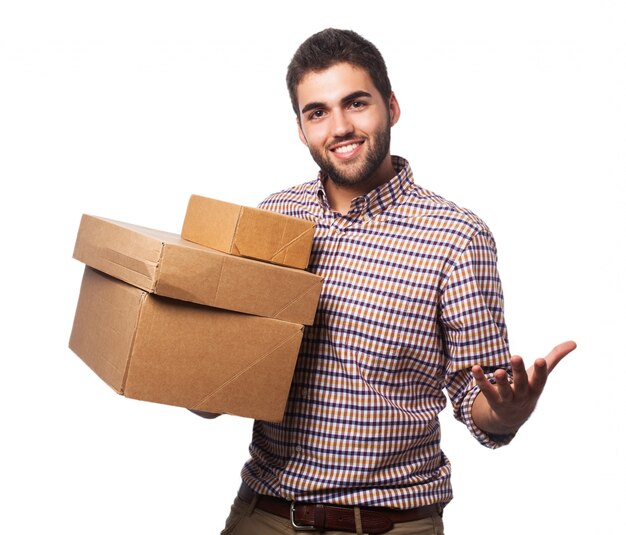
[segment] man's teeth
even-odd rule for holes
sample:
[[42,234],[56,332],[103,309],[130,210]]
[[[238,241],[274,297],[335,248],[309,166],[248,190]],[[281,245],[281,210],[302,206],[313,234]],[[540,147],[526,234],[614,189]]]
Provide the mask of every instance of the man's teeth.
[[342,146],[335,149],[334,148],[335,152],[342,153],[346,153],[352,151],[357,148],[358,144],[359,143],[353,143],[351,144]]

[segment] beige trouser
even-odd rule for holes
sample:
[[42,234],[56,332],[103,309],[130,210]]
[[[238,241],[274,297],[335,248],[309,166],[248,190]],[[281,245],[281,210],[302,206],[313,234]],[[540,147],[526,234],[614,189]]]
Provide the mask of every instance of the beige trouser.
[[[220,535],[274,535],[278,534],[291,535],[298,533],[318,535],[322,532],[308,531],[298,532],[294,530],[289,520],[254,508],[254,504],[246,503],[237,497],[231,508],[231,512]],[[425,519],[396,524],[392,530],[387,532],[387,535],[444,535],[442,516],[436,513]],[[323,535],[346,535],[347,532],[325,531]],[[359,535],[368,535],[361,531]]]

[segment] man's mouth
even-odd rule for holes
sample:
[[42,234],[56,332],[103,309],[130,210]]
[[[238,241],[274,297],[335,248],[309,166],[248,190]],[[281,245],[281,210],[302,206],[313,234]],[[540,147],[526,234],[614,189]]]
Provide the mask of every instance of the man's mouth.
[[348,142],[345,142],[341,144],[337,144],[329,150],[338,156],[338,157],[343,159],[352,157],[360,151],[360,149],[364,142],[362,141],[352,141]]

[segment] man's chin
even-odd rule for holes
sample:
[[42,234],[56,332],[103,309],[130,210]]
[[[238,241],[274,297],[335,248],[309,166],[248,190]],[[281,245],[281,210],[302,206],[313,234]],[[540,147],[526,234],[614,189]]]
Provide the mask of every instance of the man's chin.
[[314,159],[324,174],[338,187],[353,187],[366,184],[371,180],[373,172],[377,166],[372,164],[369,160],[362,155],[354,159],[338,162],[332,161],[327,158],[321,158],[314,155]]
[[334,165],[326,165],[322,170],[330,179],[337,186],[347,187],[356,185],[367,182],[367,178],[364,174],[363,166],[354,162],[350,163],[343,164],[344,169],[341,169]]
[[353,173],[349,174],[337,172],[335,169],[326,169],[325,173],[329,178],[336,186],[343,187],[348,187],[352,186],[357,185],[365,181],[362,175],[357,173]]

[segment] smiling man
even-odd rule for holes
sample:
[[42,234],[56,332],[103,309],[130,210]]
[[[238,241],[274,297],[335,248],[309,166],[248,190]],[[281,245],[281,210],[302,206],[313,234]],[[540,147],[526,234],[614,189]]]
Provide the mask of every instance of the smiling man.
[[443,508],[452,498],[449,461],[441,450],[438,414],[445,408],[447,390],[455,415],[479,442],[492,449],[508,443],[533,411],[550,371],[576,344],[564,342],[526,371],[521,357],[510,357],[494,239],[482,219],[416,184],[408,161],[390,153],[390,130],[400,118],[400,106],[391,89],[383,57],[371,43],[352,31],[329,29],[311,36],[299,47],[288,68],[287,81],[301,139],[320,168],[317,179],[270,196],[261,207],[316,222],[316,231],[309,269],[325,278],[314,326],[306,329],[283,422],[255,422],[249,459],[242,471],[243,482],[222,534],[250,535],[291,534],[303,530],[332,533],[443,534]]

